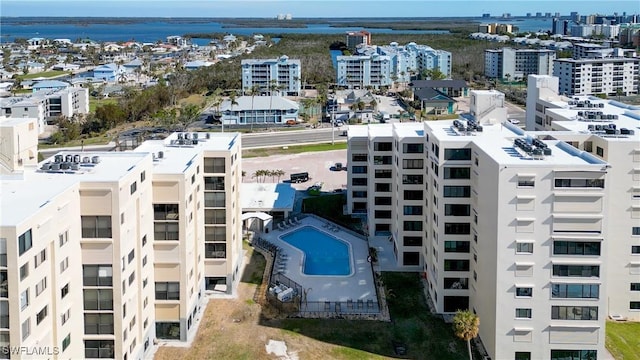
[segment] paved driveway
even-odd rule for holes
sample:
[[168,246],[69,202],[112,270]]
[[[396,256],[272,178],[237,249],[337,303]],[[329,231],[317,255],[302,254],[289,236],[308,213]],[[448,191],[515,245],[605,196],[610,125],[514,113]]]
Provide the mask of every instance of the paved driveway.
[[[316,182],[323,182],[323,191],[331,191],[335,189],[346,189],[347,181],[347,170],[335,171],[331,169],[337,162],[341,162],[343,166],[347,164],[347,150],[330,151],[284,155],[277,155],[266,157],[243,159],[242,167],[246,174],[242,182],[257,182],[258,180],[252,176],[258,170],[282,170],[286,173],[279,181],[289,180],[291,173],[309,172],[310,181],[297,184],[292,184],[294,188],[301,190],[305,190]],[[265,182],[278,182],[278,178],[267,177]]]

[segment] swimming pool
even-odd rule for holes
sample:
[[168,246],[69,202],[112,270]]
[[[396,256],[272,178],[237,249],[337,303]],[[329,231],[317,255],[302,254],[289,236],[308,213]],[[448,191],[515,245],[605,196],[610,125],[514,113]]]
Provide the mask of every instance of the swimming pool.
[[304,254],[303,273],[307,275],[335,275],[343,276],[351,274],[350,248],[346,243],[330,235],[311,226],[306,226],[295,230],[279,237],[285,242],[301,250]]

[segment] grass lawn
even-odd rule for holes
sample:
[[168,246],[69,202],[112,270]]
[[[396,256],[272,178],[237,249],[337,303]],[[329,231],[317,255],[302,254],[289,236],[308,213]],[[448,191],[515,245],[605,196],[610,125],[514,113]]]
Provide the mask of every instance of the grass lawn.
[[325,144],[319,144],[305,145],[282,147],[278,147],[254,149],[247,149],[242,151],[243,158],[264,157],[274,155],[295,154],[307,152],[313,152],[337,150],[343,150],[347,148],[346,142],[340,143],[337,142],[333,145],[329,143]]
[[606,347],[617,360],[640,360],[640,322],[623,322],[607,321],[606,326]]
[[92,97],[89,102],[89,112],[93,113],[96,109],[99,106],[111,103],[115,104],[119,100],[116,98],[112,98],[96,99]]
[[418,275],[414,273],[382,273],[383,280],[395,295],[388,298],[392,322],[361,320],[280,318],[255,301],[265,289],[259,285],[266,263],[262,255],[245,246],[247,264],[241,276],[237,299],[214,299],[209,301],[195,340],[190,347],[176,347],[162,346],[155,355],[155,360],[196,359],[266,359],[275,359],[274,355],[266,354],[265,346],[269,340],[284,341],[290,354],[296,353],[298,359],[335,359],[348,360],[400,358],[394,352],[391,342],[396,341],[406,345],[407,354],[401,358],[421,359],[456,360],[467,358],[465,343],[454,336],[451,325],[430,314],[427,308]]
[[51,70],[53,71],[48,71],[36,73],[30,73],[26,75],[22,75],[19,77],[25,80],[26,80],[38,78],[52,78],[70,74],[71,73],[67,71],[55,70]]
[[466,357],[465,343],[455,337],[451,325],[430,314],[426,305],[418,274],[410,273],[389,272],[383,274],[383,281],[393,294],[388,299],[392,323],[372,321],[308,319],[281,319],[281,328],[324,342],[341,346],[327,353],[327,358],[344,359],[371,359],[397,357],[393,352],[392,342],[397,341],[407,346],[406,358],[419,359],[459,360]]

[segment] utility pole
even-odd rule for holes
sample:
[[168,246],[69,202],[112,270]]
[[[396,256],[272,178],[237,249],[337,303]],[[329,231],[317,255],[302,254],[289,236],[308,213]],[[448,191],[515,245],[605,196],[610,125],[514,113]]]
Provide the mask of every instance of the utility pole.
[[332,109],[331,108],[332,112],[331,127],[332,133],[332,147],[335,143],[335,108],[333,103],[333,101],[331,105]]

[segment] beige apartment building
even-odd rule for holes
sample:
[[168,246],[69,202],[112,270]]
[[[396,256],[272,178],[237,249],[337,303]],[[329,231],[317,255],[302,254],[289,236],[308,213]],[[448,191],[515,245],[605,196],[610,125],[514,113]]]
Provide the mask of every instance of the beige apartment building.
[[[16,359],[65,359],[88,358],[141,359],[150,358],[157,339],[184,341],[195,335],[195,318],[208,292],[233,292],[238,280],[238,270],[242,262],[239,199],[238,192],[241,169],[239,156],[240,138],[238,134],[198,134],[174,134],[165,140],[146,143],[134,152],[62,152],[38,164],[27,156],[33,145],[27,138],[35,135],[27,118],[17,124],[2,121],[2,141],[10,151],[3,146],[0,221],[0,357]],[[15,141],[14,131],[20,132],[20,143]],[[26,159],[18,166],[18,157]]]

